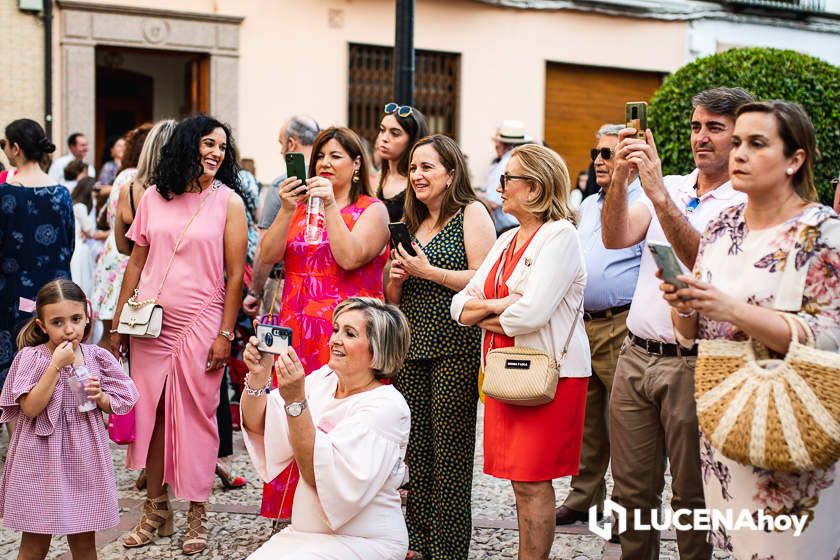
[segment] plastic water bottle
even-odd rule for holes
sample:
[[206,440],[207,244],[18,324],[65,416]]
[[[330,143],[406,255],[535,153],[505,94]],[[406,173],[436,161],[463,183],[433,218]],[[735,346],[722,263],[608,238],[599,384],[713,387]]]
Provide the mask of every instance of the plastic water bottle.
[[307,210],[306,225],[304,236],[306,244],[321,244],[323,237],[323,232],[325,225],[325,218],[323,210],[323,203],[321,199],[317,197],[310,196],[308,200]]
[[77,399],[79,412],[85,412],[93,410],[97,407],[96,403],[88,398],[85,389],[89,380],[93,377],[87,368],[83,365],[73,365],[74,376],[70,378],[70,382]]

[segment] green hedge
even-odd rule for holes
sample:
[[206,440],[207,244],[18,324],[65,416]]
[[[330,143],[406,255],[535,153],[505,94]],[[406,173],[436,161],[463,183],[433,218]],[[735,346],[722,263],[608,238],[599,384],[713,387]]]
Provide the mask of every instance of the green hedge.
[[720,86],[741,87],[751,92],[760,100],[780,99],[798,102],[805,108],[815,126],[818,146],[821,154],[816,166],[817,189],[823,202],[830,204],[833,198],[829,183],[840,168],[840,69],[820,59],[793,51],[768,48],[740,48],[701,58],[689,63],[667,78],[653,97],[649,113],[649,125],[656,137],[657,147],[663,163],[663,172],[667,174],[686,174],[694,168],[690,145],[690,131],[691,97],[702,90]]

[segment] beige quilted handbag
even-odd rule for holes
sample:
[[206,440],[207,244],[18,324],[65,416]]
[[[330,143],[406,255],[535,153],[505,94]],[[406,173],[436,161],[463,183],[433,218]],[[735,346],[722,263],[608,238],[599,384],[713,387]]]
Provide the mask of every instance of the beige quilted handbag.
[[[695,394],[699,424],[710,443],[726,456],[741,463],[784,472],[799,472],[829,467],[840,459],[840,354],[815,349],[812,332],[799,317],[788,313],[780,313],[792,330],[791,342],[784,360],[769,359],[765,348],[753,341],[700,340],[695,372]],[[798,342],[796,323],[801,322],[809,336],[807,346]]]

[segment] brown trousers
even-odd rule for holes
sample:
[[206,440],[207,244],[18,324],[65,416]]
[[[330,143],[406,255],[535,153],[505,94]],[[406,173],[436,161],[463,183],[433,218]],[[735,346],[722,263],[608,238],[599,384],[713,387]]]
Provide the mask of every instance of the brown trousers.
[[[705,507],[701,476],[697,417],[694,396],[694,357],[668,357],[652,354],[632,343],[628,337],[621,347],[610,400],[610,422],[612,473],[614,481],[612,500],[628,509],[628,530],[620,535],[623,560],[657,560],[659,556],[659,532],[655,530],[640,531],[632,529],[633,509],[641,509],[641,520],[649,525],[651,511],[660,509],[667,457],[670,462],[672,481],[672,509],[701,509]],[[677,531],[677,542],[681,560],[710,559],[713,547],[707,543],[705,531]]]
[[620,348],[627,334],[626,321],[628,310],[609,317],[587,320],[585,326],[591,350],[592,375],[589,379],[579,474],[571,478],[571,489],[565,500],[563,505],[578,512],[586,512],[593,504],[601,511],[606,497],[606,487],[604,479],[610,460],[609,425],[609,400],[613,383],[613,379]]

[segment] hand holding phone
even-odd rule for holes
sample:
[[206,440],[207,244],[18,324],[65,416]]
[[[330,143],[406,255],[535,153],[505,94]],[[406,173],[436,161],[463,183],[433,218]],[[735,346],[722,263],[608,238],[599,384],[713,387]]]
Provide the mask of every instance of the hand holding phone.
[[269,353],[277,355],[285,353],[292,343],[292,329],[287,327],[258,323],[256,327],[257,348],[260,352]]
[[627,128],[632,128],[636,129],[635,138],[645,140],[646,138],[645,132],[648,128],[647,117],[647,102],[627,102],[625,106],[626,116],[626,124]]
[[411,237],[407,225],[403,222],[391,222],[389,226],[391,247],[395,249],[400,244],[409,256],[418,256],[412,245]]
[[287,173],[287,177],[297,177],[305,186],[307,178],[307,175],[304,154],[299,152],[289,152],[285,154],[285,160]]
[[671,246],[667,244],[648,241],[647,246],[661,274],[663,281],[674,286],[677,290],[690,287],[687,284],[677,279],[677,275],[684,274],[676,256]]

